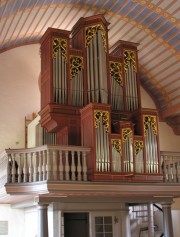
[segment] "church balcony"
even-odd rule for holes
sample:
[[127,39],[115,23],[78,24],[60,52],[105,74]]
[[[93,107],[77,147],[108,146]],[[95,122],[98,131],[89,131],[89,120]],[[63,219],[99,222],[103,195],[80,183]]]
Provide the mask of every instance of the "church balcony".
[[[92,159],[91,154],[91,149],[86,147],[75,146],[46,145],[38,147],[23,149],[7,149],[2,153],[0,155],[0,187],[2,187],[8,183],[31,183],[43,181],[57,181],[55,182],[78,181],[83,182],[92,181],[131,182],[149,182],[180,183],[180,152],[161,152],[161,169],[159,173],[143,173],[138,170],[138,172],[129,172],[129,170],[123,172],[123,173],[117,170],[106,172],[96,170],[92,170],[92,167],[89,167],[89,160]],[[156,175],[162,178],[158,181],[151,178],[147,179],[147,177],[153,177]],[[133,177],[142,177],[139,179],[133,179]],[[138,164],[132,164],[134,167]],[[91,178],[93,174],[94,179]]]
[[[90,198],[94,200],[105,198],[116,198],[133,202],[145,199],[155,202],[165,198],[169,199],[180,197],[180,153],[170,152],[161,152],[162,169],[161,174],[157,174],[163,178],[158,182],[152,179],[147,180],[147,176],[153,176],[156,174],[140,173],[131,173],[111,172],[94,171],[93,175],[95,178],[99,175],[103,178],[94,180],[89,178],[89,170],[91,170],[88,166],[88,159],[91,159],[92,152],[90,148],[77,146],[44,145],[39,147],[24,149],[7,149],[2,153],[0,155],[0,203],[14,203],[18,202],[26,203],[27,200],[32,200],[32,204],[36,199],[46,201],[64,199],[68,200],[74,198]],[[141,175],[143,177],[137,181],[133,179],[132,176],[137,177]],[[120,176],[125,178],[121,179],[118,179]]]

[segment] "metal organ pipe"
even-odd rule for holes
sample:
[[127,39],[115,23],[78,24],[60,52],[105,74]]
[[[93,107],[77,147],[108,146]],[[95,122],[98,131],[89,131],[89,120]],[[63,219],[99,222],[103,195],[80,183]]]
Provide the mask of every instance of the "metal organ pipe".
[[98,26],[93,26],[88,29],[87,30],[87,40],[86,44],[87,50],[86,48],[87,54],[87,73],[88,95],[88,102],[106,103],[108,102],[107,83],[107,79],[106,58],[106,53],[105,49],[104,42],[102,38],[102,30],[104,33],[104,28],[100,25],[96,25]]
[[135,52],[127,50],[124,53],[125,72],[125,82],[126,90],[125,88],[126,94],[126,107],[127,111],[133,111],[137,109],[138,109],[138,100],[137,85],[136,66]]
[[156,118],[153,116],[144,116],[144,127],[145,141],[146,159],[146,168],[148,173],[158,173],[158,160],[157,143],[157,137]]
[[96,116],[95,120],[96,119],[95,137],[96,141],[96,171],[101,172],[109,172],[110,170],[110,166],[109,147],[109,134],[105,125],[103,112],[97,112]]
[[58,38],[55,38],[53,42],[53,99],[55,103],[60,104],[65,104],[67,101],[67,76],[66,69],[67,71],[66,62],[66,40]]

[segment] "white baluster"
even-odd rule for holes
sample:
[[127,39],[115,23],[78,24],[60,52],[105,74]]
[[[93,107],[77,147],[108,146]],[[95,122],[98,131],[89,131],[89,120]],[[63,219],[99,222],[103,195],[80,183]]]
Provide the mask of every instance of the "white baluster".
[[82,179],[81,171],[82,171],[80,159],[80,151],[78,151],[78,157],[77,170],[77,180],[79,181],[83,180]]
[[25,152],[24,156],[24,160],[23,173],[24,177],[23,178],[23,182],[28,182],[28,173],[27,160],[27,155]]
[[33,173],[33,182],[39,181],[38,180],[38,157],[36,152],[34,152],[33,155],[33,162],[34,166]]
[[[9,183],[13,182],[12,181],[12,159],[11,155],[8,155],[7,171],[7,176],[8,174],[7,181]],[[1,166],[2,162],[0,165],[0,166],[2,170],[2,164]]]
[[72,159],[71,170],[72,176],[72,180],[75,181],[76,180],[75,173],[76,169],[75,164],[74,158],[75,159],[74,155],[74,151],[71,151]]
[[33,153],[30,153],[30,157],[29,168],[29,182],[33,182],[33,172],[32,161]]
[[70,166],[69,168],[68,154],[68,151],[65,151],[65,180],[69,180],[69,174],[70,168],[69,170]]
[[17,174],[18,172],[18,183],[21,183],[22,181],[22,166],[21,161],[22,163],[21,159],[22,161],[21,157],[22,159],[22,154],[20,154],[19,159],[18,170]]
[[46,167],[47,175],[47,180],[51,180],[52,178],[52,169],[50,157],[50,152],[51,151],[47,150],[47,163]]
[[39,164],[38,169],[39,177],[39,181],[42,181],[43,180],[42,173],[42,153],[40,150],[39,155]]
[[47,157],[46,154],[47,156],[45,149],[43,152],[43,165],[42,169],[43,175],[43,180],[46,180],[47,178],[46,165],[47,161]]
[[55,150],[53,150],[53,162],[52,166],[53,174],[53,180],[57,180],[57,151]]
[[65,179],[63,177],[63,170],[64,172],[63,167],[63,162],[62,151],[59,151],[59,157],[60,155],[59,160],[59,179],[61,180]]
[[177,178],[178,180],[176,181],[180,183],[180,161],[178,161],[177,166]]
[[16,169],[15,158],[15,154],[12,154],[12,183],[15,183],[16,181]]
[[82,164],[83,178],[84,181],[87,181],[87,169],[86,156],[86,152],[83,152]]

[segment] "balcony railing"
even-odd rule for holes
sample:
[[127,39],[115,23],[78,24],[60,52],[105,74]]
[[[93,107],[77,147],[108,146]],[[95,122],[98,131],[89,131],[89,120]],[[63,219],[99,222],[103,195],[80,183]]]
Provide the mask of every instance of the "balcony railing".
[[[34,182],[47,180],[56,181],[87,181],[87,174],[88,168],[87,164],[88,159],[91,159],[90,153],[91,149],[90,148],[75,146],[44,145],[40,147],[25,149],[7,149],[2,153],[0,155],[0,187],[2,187],[7,183],[13,183]],[[162,170],[163,178],[163,182],[180,183],[180,152],[161,152]]]
[[162,169],[164,180],[164,182],[179,183],[180,183],[180,152],[168,152],[164,151],[162,152],[161,153]]
[[0,187],[7,183],[12,183],[19,182],[17,183],[28,182],[34,182],[46,180],[61,181],[65,180],[68,181],[70,180],[75,181],[87,181],[87,166],[86,161],[90,152],[90,148],[81,147],[75,146],[61,146],[45,145],[40,147],[25,149],[6,149],[0,156]]

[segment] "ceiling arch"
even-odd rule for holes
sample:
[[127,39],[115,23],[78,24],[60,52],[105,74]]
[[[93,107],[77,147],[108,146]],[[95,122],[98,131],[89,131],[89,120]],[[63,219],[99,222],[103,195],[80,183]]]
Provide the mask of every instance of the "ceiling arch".
[[141,0],[63,0],[2,0],[0,3],[0,53],[15,47],[28,44],[38,43],[43,34],[48,27],[70,30],[80,17],[85,17],[97,14],[103,14],[109,23],[109,47],[119,40],[123,40],[135,42],[140,44],[138,48],[139,64],[140,71],[139,76],[141,84],[154,100],[158,109],[160,116],[170,124],[174,124],[175,131],[180,133],[180,78],[179,80],[180,70],[179,52],[180,46],[179,42],[180,32],[179,28],[180,26],[179,18],[180,4],[180,0]]

